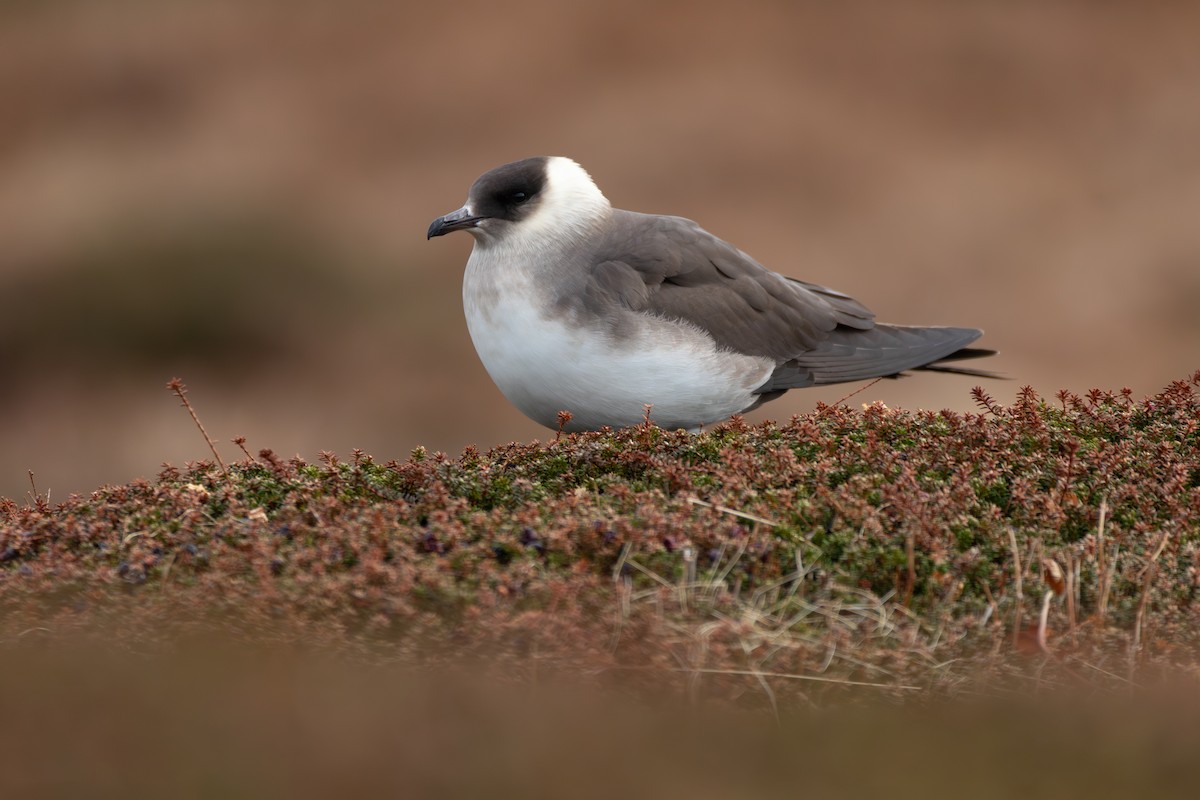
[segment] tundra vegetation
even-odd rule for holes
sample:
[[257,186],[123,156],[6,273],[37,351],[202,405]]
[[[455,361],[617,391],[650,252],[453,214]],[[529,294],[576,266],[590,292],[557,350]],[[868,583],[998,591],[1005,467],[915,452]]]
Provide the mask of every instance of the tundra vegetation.
[[[410,664],[489,664],[514,680],[566,675],[614,686],[773,709],[865,692],[897,697],[1009,690],[1019,685],[1132,684],[1194,668],[1200,571],[1200,377],[1200,372],[1145,400],[1105,390],[1043,398],[1027,387],[1010,407],[975,389],[978,414],[827,405],[782,424],[747,425],[736,419],[695,436],[646,425],[449,455],[417,449],[404,461],[324,453],[316,464],[262,450],[227,464],[221,458],[165,468],[157,476],[52,503],[33,486],[26,501],[4,500],[0,510],[0,637],[9,642],[87,637],[137,651],[201,633]],[[192,412],[180,382],[171,385]]]
[[1192,796],[1198,583],[1200,571],[1200,371],[1143,400],[1128,391],[1042,396],[1027,388],[1007,407],[976,388],[977,414],[825,405],[785,423],[749,426],[737,418],[696,436],[646,425],[449,455],[417,449],[404,461],[324,453],[315,464],[238,444],[240,460],[223,460],[178,380],[170,384],[212,447],[213,460],[164,467],[158,476],[53,503],[33,484],[27,498],[0,500],[1,783],[102,796],[193,796],[206,787],[221,796],[326,796],[346,790],[524,797],[565,784],[576,797],[642,790],[793,797],[798,769],[811,789],[842,794],[852,785],[905,793],[893,780],[917,760],[940,760],[919,782],[922,796],[960,796],[964,783],[1057,798],[1060,777],[1078,790]]

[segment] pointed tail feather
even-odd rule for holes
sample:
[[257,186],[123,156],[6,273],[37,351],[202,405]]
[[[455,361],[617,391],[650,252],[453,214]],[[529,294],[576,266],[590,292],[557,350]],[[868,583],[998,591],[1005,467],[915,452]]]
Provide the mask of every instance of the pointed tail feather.
[[963,367],[943,365],[943,361],[955,361],[992,355],[994,351],[966,346],[983,335],[978,329],[943,327],[926,327],[879,324],[867,330],[838,327],[815,349],[801,354],[779,366],[768,381],[757,392],[761,394],[779,392],[792,388],[848,382],[883,377],[895,377],[909,370],[922,369],[972,375],[979,377],[994,377],[988,373]]
[[998,351],[982,348],[962,348],[936,362],[913,368],[917,370],[938,372],[999,380],[1008,380],[1008,376],[992,371],[946,364],[945,362],[974,359],[996,355]]

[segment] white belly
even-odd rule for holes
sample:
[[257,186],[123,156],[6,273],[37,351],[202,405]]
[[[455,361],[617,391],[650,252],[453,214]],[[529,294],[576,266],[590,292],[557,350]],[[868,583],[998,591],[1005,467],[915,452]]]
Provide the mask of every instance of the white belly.
[[573,414],[567,430],[593,430],[604,426],[625,427],[642,422],[646,405],[651,405],[650,420],[665,428],[693,428],[720,421],[753,405],[757,398],[752,391],[763,384],[776,366],[772,360],[718,350],[710,337],[693,326],[622,310],[621,336],[614,335],[612,325],[600,322],[583,327],[569,314],[544,314],[534,309],[548,301],[531,276],[510,271],[501,277],[473,254],[464,279],[464,305],[469,332],[484,366],[507,399],[533,420],[554,430],[560,410]]

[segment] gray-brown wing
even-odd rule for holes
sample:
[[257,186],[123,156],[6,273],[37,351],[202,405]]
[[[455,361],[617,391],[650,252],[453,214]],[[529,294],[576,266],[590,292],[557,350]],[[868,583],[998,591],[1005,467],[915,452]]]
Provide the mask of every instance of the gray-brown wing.
[[719,345],[743,353],[770,357],[781,363],[818,348],[840,326],[864,331],[874,327],[873,314],[856,300],[836,291],[771,272],[737,248],[712,235],[690,220],[616,210],[608,236],[602,242],[589,290],[617,300],[631,309],[687,321],[708,332]]
[[[779,365],[769,380],[758,391],[763,394],[782,392],[788,389],[847,382],[897,375],[907,370],[925,367],[955,371],[955,367],[939,367],[936,363],[948,358],[968,358],[991,355],[993,351],[968,349],[967,345],[982,336],[982,331],[968,328],[879,324],[867,331],[840,328],[830,333],[818,348],[798,355]],[[966,374],[993,377],[978,371],[958,368]]]

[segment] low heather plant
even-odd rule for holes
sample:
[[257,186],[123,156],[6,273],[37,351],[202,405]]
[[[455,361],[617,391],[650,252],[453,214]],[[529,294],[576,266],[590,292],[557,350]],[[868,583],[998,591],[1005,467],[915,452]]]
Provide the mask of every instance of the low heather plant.
[[1165,674],[1194,674],[1198,643],[1197,588],[1200,577],[1200,372],[1143,401],[1128,392],[1059,393],[1050,401],[1026,387],[1010,407],[975,389],[979,414],[824,406],[782,424],[748,425],[738,418],[697,436],[641,426],[465,452],[456,458],[418,448],[404,461],[380,462],[357,450],[346,460],[325,452],[315,464],[263,451],[228,465],[203,461],[59,503],[0,501],[0,640],[9,644],[77,638],[146,651],[209,635],[416,664],[486,664],[517,680],[553,674],[614,686],[774,708],[862,692],[898,697],[1061,685],[1138,684]]

